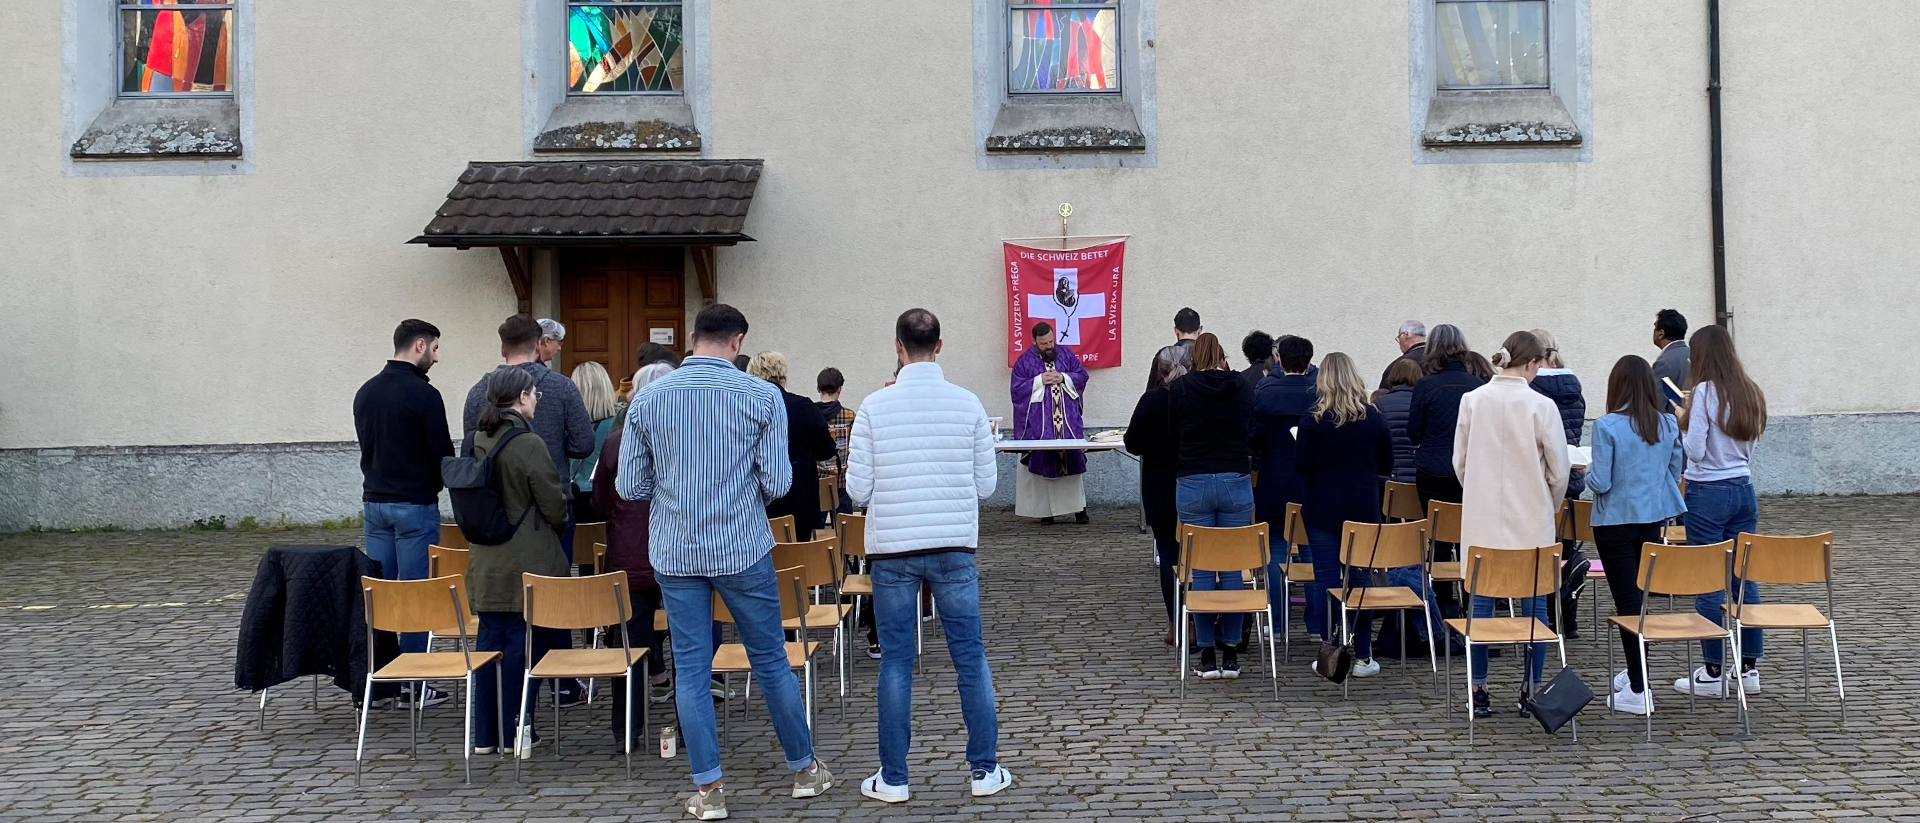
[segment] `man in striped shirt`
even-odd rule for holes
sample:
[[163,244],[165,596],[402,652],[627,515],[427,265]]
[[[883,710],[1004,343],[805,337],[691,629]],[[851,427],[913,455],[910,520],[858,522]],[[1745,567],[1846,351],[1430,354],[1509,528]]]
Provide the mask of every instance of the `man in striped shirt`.
[[714,652],[711,641],[712,599],[717,591],[731,614],[766,703],[790,770],[796,771],[792,797],[813,797],[832,787],[831,773],[815,761],[799,684],[788,663],[776,577],[769,553],[774,543],[764,506],[785,494],[793,479],[787,452],[787,423],[784,402],[774,386],[733,367],[749,324],[737,309],[718,303],[703,309],[695,319],[692,353],[679,368],[636,392],[626,415],[616,490],[626,500],[651,500],[649,554],[661,591],[672,637],[678,713],[697,792],[688,798],[687,813],[700,820],[726,817],[714,711],[709,692]]

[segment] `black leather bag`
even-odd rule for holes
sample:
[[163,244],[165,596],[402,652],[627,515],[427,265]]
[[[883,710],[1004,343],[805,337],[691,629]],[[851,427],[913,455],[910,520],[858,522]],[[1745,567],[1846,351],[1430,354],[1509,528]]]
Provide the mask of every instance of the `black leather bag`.
[[[1556,733],[1596,698],[1594,692],[1571,667],[1564,667],[1544,685],[1527,696],[1526,711],[1536,719],[1548,734]],[[1538,579],[1538,553],[1536,553],[1534,580]],[[1534,637],[1530,629],[1529,641]]]
[[1349,676],[1353,663],[1353,648],[1348,644],[1326,642],[1321,644],[1316,660],[1315,671],[1322,677],[1336,684],[1343,683]]

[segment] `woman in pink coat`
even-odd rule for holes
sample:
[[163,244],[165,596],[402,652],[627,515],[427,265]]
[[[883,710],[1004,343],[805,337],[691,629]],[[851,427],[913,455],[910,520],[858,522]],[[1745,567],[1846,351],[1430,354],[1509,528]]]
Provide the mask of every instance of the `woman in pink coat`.
[[[1462,396],[1454,444],[1453,465],[1463,488],[1461,534],[1463,547],[1522,549],[1559,545],[1555,517],[1563,500],[1570,470],[1565,433],[1556,404],[1529,386],[1546,359],[1546,349],[1533,334],[1523,331],[1511,334],[1490,360],[1499,371],[1489,383]],[[1486,691],[1487,646],[1474,646],[1469,656],[1473,711],[1482,718],[1491,714],[1490,699]],[[1547,644],[1543,642],[1529,646],[1527,676],[1519,704],[1541,681]],[[1524,599],[1517,615],[1549,620],[1546,596]],[[1495,600],[1475,595],[1471,607],[1474,618],[1492,617]]]

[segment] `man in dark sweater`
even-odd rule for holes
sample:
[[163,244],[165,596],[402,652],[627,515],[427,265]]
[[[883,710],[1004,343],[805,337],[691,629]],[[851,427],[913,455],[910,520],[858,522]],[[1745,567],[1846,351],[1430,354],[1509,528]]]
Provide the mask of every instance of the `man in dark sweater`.
[[[561,477],[571,477],[571,460],[591,455],[594,444],[593,426],[575,383],[540,362],[540,344],[546,334],[539,323],[527,315],[516,315],[503,322],[498,329],[505,368],[522,368],[534,377],[539,409],[530,423],[531,429],[543,441]],[[471,437],[485,403],[487,379],[484,375],[468,393],[464,406],[463,429]],[[571,633],[563,630],[535,629],[535,656],[551,649],[571,647]],[[575,525],[571,503],[571,484],[562,483],[563,494],[570,498],[567,525],[561,535],[561,545],[569,560],[573,562]],[[560,702],[565,707],[584,702],[584,690],[575,682],[562,684]]]
[[[383,370],[363,384],[353,400],[354,423],[361,454],[365,554],[381,564],[381,574],[389,579],[424,579],[428,572],[427,547],[438,538],[440,522],[441,459],[454,454],[441,392],[429,385],[428,372],[438,359],[440,331],[424,320],[407,319],[393,332],[394,354]],[[410,632],[399,637],[402,652],[426,652],[426,634]],[[427,706],[446,701],[445,694],[430,688],[423,695]],[[410,705],[414,695],[405,690],[401,699]]]

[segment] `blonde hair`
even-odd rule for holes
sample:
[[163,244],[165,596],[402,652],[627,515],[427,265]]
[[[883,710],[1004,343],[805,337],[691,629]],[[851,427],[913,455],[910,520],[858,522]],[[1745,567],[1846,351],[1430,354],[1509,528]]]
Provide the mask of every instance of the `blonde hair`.
[[1351,358],[1342,352],[1333,352],[1324,356],[1320,364],[1316,385],[1317,399],[1310,412],[1317,421],[1330,418],[1336,427],[1365,418],[1370,404],[1365,384]]
[[613,416],[616,400],[614,387],[608,374],[600,363],[591,360],[580,363],[573,371],[571,378],[578,389],[589,418],[595,422]]
[[1529,331],[1546,350],[1544,365],[1550,368],[1566,368],[1562,355],[1552,334],[1544,329],[1533,329]]
[[751,375],[783,386],[787,383],[788,367],[784,355],[776,351],[763,351],[752,356],[747,366],[747,372]]

